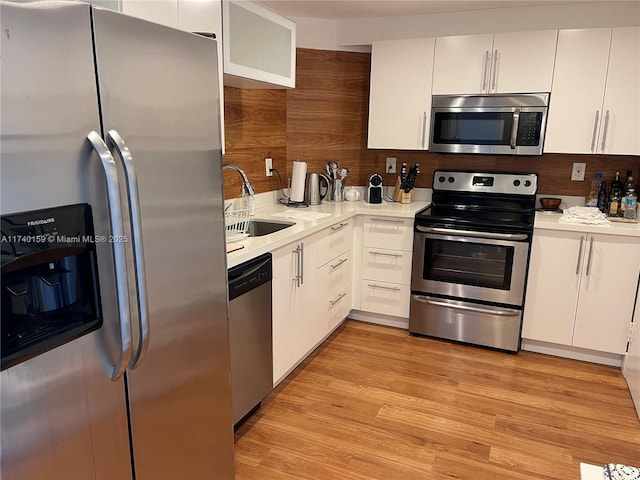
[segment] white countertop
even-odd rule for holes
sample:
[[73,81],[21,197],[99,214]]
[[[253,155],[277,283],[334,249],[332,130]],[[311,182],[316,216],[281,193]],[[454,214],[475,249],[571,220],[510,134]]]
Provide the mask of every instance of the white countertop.
[[557,230],[614,235],[640,237],[640,224],[636,223],[630,223],[610,222],[610,224],[602,225],[575,224],[563,223],[558,222],[563,213],[558,213],[536,212],[534,227],[534,234],[536,230]]
[[295,220],[272,215],[293,208],[280,204],[269,205],[256,208],[255,215],[250,219],[265,219],[275,221],[295,222],[295,225],[274,233],[260,237],[253,237],[233,242],[241,244],[245,247],[227,254],[227,261],[228,267],[233,267],[264,253],[269,252],[319,231],[337,222],[343,221],[361,214],[408,218],[413,218],[418,211],[429,205],[428,201],[415,201],[409,204],[383,202],[382,204],[369,204],[362,200],[355,202],[325,202],[320,205],[296,210],[326,213],[331,215],[315,220]]

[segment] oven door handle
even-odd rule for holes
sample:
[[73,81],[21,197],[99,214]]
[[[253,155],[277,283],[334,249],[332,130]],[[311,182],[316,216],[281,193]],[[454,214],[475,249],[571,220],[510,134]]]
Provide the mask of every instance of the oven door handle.
[[417,225],[416,228],[419,232],[462,236],[483,238],[505,240],[526,240],[529,236],[526,234],[507,234],[484,232],[451,229],[435,227],[426,227]]
[[426,299],[416,295],[412,295],[414,300],[431,305],[438,306],[460,310],[500,316],[517,316],[521,314],[521,312],[517,310],[505,309],[483,308],[466,304],[456,303],[452,303],[445,301],[441,301],[430,299]]

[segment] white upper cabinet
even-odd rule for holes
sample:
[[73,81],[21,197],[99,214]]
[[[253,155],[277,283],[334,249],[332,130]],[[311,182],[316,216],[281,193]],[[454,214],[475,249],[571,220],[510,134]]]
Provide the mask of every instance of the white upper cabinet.
[[435,55],[433,81],[433,94],[466,94],[546,92],[551,91],[557,36],[557,30],[506,33],[443,37],[437,37],[435,44]]
[[549,153],[570,153],[640,154],[640,33],[640,27],[622,27],[618,28],[563,30],[559,32],[557,56],[551,96],[544,152]]
[[296,27],[294,22],[262,6],[250,1],[235,2],[223,0],[223,38],[225,85],[253,88],[295,87],[296,49]]
[[607,85],[605,90],[603,107],[604,117],[603,131],[600,135],[600,152],[608,154],[623,154],[640,155],[640,27],[613,28],[607,78]]
[[126,14],[156,23],[176,28],[178,28],[178,0],[155,0],[151,1],[145,0],[122,0],[122,12]]
[[222,23],[221,0],[178,0],[178,28],[185,31],[204,33],[214,33],[218,42],[220,59],[222,52]]
[[431,103],[431,85],[433,68],[434,38],[422,39],[374,42],[372,46],[372,57],[370,89],[368,148],[424,150],[428,148],[428,142]]

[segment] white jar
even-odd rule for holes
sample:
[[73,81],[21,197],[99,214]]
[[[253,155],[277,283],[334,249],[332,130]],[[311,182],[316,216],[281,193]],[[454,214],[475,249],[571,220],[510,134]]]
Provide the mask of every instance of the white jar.
[[361,196],[360,192],[357,188],[352,186],[353,187],[347,187],[344,192],[344,196],[345,200],[350,201],[357,201],[359,200]]

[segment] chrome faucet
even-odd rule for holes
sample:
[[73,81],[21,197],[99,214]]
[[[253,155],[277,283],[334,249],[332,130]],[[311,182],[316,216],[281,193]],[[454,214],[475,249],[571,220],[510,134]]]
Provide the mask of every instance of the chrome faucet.
[[254,189],[250,183],[244,171],[239,167],[234,164],[223,164],[223,170],[229,168],[234,170],[238,172],[242,177],[243,187],[248,195],[254,195],[255,193]]

